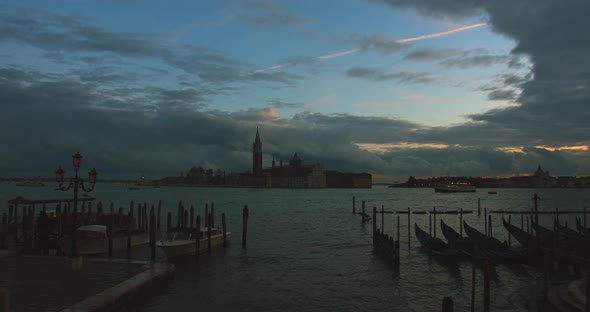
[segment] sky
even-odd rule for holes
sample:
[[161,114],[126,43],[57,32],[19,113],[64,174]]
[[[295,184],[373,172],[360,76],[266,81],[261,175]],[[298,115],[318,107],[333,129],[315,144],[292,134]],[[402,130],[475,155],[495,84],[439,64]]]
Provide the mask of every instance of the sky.
[[75,0],[31,1],[0,1],[0,142],[4,148],[0,158],[0,176],[51,176],[58,165],[71,172],[71,154],[82,153],[82,170],[96,168],[100,178],[176,176],[194,166],[237,172],[251,171],[253,141],[258,127],[262,141],[264,166],[270,166],[272,159],[287,162],[295,152],[308,164],[318,163],[328,170],[372,173],[376,182],[404,181],[410,176],[507,176],[531,173],[540,165],[554,175],[590,176],[590,102],[590,36],[583,35],[590,27],[590,2],[583,0],[494,0],[289,0],[152,1],[136,0],[79,1]]

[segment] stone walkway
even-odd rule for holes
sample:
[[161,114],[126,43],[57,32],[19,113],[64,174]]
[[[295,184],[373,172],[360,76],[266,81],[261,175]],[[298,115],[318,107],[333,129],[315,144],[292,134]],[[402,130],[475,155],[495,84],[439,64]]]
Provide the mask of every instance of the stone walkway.
[[11,311],[25,312],[32,311],[59,311],[116,285],[146,270],[145,263],[122,261],[106,261],[95,259],[83,259],[81,270],[73,270],[71,259],[64,257],[57,257],[53,256],[45,257],[9,256],[0,258],[0,287],[5,287],[9,289]]

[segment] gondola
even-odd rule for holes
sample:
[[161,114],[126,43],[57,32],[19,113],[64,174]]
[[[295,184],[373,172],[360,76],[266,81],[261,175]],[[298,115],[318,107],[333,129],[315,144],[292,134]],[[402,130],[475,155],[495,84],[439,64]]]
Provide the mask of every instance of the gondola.
[[468,237],[479,247],[496,251],[501,250],[507,249],[507,242],[501,242],[497,239],[492,237],[488,237],[474,228],[470,226],[464,221],[463,222],[464,230]]
[[415,225],[415,234],[423,249],[428,250],[432,256],[440,260],[447,261],[454,261],[458,260],[460,255],[459,250],[450,246],[446,243],[440,239],[433,237],[425,231],[420,228],[416,223]]
[[475,247],[472,240],[466,237],[462,236],[451,227],[449,226],[441,219],[440,227],[443,234],[445,238],[451,247],[460,250],[461,253],[469,258],[476,260],[479,260],[485,257],[477,254]]
[[531,234],[513,225],[508,223],[504,218],[502,218],[503,224],[507,231],[524,247],[535,245],[537,242],[536,237]]
[[497,240],[486,237],[483,239],[477,235],[479,232],[473,229],[472,235],[479,237],[482,244],[478,244],[470,237],[463,237],[453,229],[441,221],[441,229],[448,240],[449,238],[459,242],[459,245],[462,246],[461,251],[469,255],[472,259],[479,260],[486,260],[493,264],[500,263],[509,264],[522,263],[522,254],[514,250],[508,248],[507,244],[501,243]]
[[554,230],[562,234],[569,236],[577,236],[581,235],[580,233],[566,226],[561,225],[556,219],[554,222]]

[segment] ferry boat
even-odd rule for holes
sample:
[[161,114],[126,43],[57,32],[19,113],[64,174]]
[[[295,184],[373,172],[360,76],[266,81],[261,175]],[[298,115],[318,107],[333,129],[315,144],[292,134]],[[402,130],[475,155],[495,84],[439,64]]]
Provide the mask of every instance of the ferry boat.
[[434,188],[436,193],[437,192],[445,193],[466,192],[476,192],[476,187],[469,183],[460,182],[452,183],[445,182],[441,182]]
[[45,185],[39,180],[40,181],[26,180],[28,181],[20,182],[16,183],[16,186],[36,187],[42,187]]

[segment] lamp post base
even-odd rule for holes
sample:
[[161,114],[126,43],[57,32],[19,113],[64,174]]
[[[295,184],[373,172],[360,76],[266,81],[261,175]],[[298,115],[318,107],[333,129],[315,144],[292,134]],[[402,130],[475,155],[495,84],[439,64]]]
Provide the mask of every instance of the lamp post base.
[[75,257],[70,257],[69,260],[71,266],[71,270],[74,271],[81,271],[83,267],[83,257],[79,256]]

